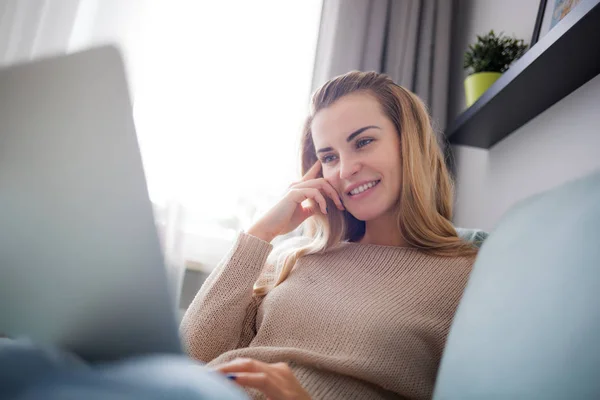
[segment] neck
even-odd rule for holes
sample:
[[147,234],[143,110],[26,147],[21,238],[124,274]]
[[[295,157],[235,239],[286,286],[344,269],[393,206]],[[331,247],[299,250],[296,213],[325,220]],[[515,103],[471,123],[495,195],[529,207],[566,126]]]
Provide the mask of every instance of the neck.
[[363,244],[370,244],[401,247],[411,247],[402,236],[397,224],[396,219],[392,216],[382,216],[380,218],[366,222],[365,230],[365,234],[359,242]]

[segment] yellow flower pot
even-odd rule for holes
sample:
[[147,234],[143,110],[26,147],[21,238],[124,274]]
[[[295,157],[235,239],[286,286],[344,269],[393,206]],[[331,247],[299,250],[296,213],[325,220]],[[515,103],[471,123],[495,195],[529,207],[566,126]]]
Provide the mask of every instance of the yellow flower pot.
[[497,72],[481,72],[470,75],[466,78],[464,82],[466,98],[467,107],[470,107],[502,74]]

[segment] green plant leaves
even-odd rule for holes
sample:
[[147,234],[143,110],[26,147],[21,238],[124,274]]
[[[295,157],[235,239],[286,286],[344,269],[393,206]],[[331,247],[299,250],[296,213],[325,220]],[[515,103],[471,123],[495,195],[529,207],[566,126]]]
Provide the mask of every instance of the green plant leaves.
[[469,70],[469,74],[481,72],[498,72],[502,73],[506,71],[510,65],[524,54],[528,47],[523,40],[505,36],[501,33],[497,36],[492,29],[488,34],[483,36],[477,34],[477,41],[469,46],[468,50],[464,53],[463,68]]

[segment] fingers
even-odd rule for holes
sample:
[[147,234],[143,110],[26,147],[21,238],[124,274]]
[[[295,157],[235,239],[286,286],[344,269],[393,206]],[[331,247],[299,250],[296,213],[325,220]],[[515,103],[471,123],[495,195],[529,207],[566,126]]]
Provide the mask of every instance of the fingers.
[[[294,183],[289,187],[293,189],[297,188],[312,187],[317,187],[325,192],[333,201],[336,206],[340,211],[345,209],[342,202],[340,197],[337,192],[332,185],[323,178],[318,179],[319,173],[322,169],[322,165],[320,161],[317,161],[307,172],[298,183]],[[325,210],[323,214],[326,214]]]
[[239,372],[258,372],[263,371],[264,367],[268,364],[255,360],[247,358],[238,358],[234,360],[220,365],[214,368],[222,373]]
[[274,400],[287,400],[291,399],[304,400],[310,400],[310,396],[298,381],[289,365],[281,362],[272,364],[268,364],[263,362],[251,359],[237,359],[217,367],[216,370],[224,373],[237,384],[243,387],[258,389],[269,399]]
[[282,399],[285,397],[280,394],[281,390],[276,383],[277,377],[273,375],[274,371],[281,371],[280,367],[252,359],[240,358],[214,368],[218,371],[225,374],[241,386],[254,388],[259,390],[265,394],[270,398],[277,399]]
[[293,186],[294,189],[299,188],[304,188],[315,187],[322,190],[324,192],[331,198],[336,206],[340,211],[345,209],[339,195],[332,185],[323,178],[303,182],[298,183]]
[[327,206],[326,201],[319,189],[313,188],[293,188],[289,193],[293,198],[295,202],[299,204],[307,199],[311,199],[317,202],[322,213],[327,215]]
[[320,161],[317,161],[307,172],[302,178],[301,181],[305,181],[317,178],[321,170],[322,166]]
[[278,391],[278,388],[272,384],[272,379],[271,381],[266,373],[262,372],[248,373],[242,372],[238,372],[233,375],[235,377],[234,381],[238,384],[242,386],[257,389],[262,392],[269,395],[271,397],[279,397],[277,396],[273,396],[273,392]]

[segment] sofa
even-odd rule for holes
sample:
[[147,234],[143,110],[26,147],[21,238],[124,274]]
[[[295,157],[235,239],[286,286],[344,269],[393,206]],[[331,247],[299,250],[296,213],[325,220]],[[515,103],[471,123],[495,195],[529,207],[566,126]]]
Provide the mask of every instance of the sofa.
[[482,245],[467,286],[452,324],[438,373],[434,395],[434,400],[505,399],[600,399],[600,171],[523,201],[511,209],[501,220]]

